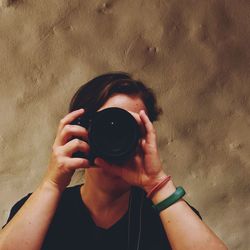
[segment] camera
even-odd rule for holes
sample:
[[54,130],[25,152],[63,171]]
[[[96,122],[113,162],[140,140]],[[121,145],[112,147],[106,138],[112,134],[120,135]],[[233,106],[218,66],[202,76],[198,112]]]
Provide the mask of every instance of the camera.
[[[109,162],[117,165],[121,165],[131,158],[134,154],[138,145],[139,140],[141,136],[140,128],[135,118],[127,111],[121,108],[115,107],[110,107],[96,112],[91,116],[85,116],[84,114],[76,119],[70,124],[75,125],[79,125],[86,128],[88,131],[88,143],[90,147],[90,153],[87,155],[80,151],[73,153],[72,157],[87,158],[90,162],[91,165],[94,165],[94,161],[95,157],[100,157]],[[82,139],[78,137],[73,137],[76,138]]]

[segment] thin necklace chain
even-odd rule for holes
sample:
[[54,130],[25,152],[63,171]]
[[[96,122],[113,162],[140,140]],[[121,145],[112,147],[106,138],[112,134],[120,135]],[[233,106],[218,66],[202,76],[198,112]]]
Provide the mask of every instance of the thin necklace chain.
[[[140,244],[141,233],[142,217],[143,198],[143,192],[141,195],[140,207],[140,211],[139,218],[140,219],[139,226],[138,238],[137,243],[137,248],[135,249],[139,250]],[[128,241],[127,250],[130,250],[130,228],[131,216],[132,196],[133,194],[132,189],[130,194],[129,201],[129,210],[128,227]]]
[[130,248],[130,228],[131,214],[131,210],[132,196],[132,188],[130,193],[129,200],[129,208],[128,212],[129,216],[128,221],[128,231],[127,235],[128,237],[128,241],[127,250],[130,250],[129,246]]

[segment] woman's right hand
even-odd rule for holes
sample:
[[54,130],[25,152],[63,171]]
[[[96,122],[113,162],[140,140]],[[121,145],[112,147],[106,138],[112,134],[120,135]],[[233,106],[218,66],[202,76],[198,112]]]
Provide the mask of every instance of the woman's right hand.
[[[88,159],[82,158],[72,158],[72,155],[74,152],[81,151],[88,155],[90,149],[88,143],[88,133],[87,129],[78,125],[70,125],[71,122],[84,113],[84,109],[80,109],[67,114],[64,118],[63,117],[60,121],[55,141],[52,147],[52,152],[49,163],[47,171],[44,178],[44,182],[52,184],[54,186],[61,192],[65,189],[70,182],[73,175],[76,169],[89,167],[89,163]],[[84,140],[76,139],[71,140],[72,136],[73,137],[80,137]]]

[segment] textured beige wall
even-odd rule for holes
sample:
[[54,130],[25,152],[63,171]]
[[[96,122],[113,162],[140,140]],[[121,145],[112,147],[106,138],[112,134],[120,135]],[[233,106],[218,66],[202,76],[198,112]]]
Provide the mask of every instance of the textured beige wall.
[[[44,174],[59,120],[66,114],[69,101],[74,92],[80,85],[98,74],[113,70],[129,71],[136,78],[143,80],[156,91],[160,103],[164,111],[161,121],[156,123],[160,149],[166,172],[172,175],[176,184],[184,187],[187,192],[186,199],[199,210],[204,220],[226,243],[230,249],[250,249],[250,186],[249,182],[250,172],[250,83],[249,79],[250,53],[250,1],[198,0],[194,1],[160,0],[149,1],[135,0],[115,0],[111,1],[95,0],[42,0],[0,0],[0,129],[0,146],[1,150],[0,167],[0,225],[4,224],[11,206],[24,195],[34,190]],[[77,183],[82,179],[78,174],[72,184]]]

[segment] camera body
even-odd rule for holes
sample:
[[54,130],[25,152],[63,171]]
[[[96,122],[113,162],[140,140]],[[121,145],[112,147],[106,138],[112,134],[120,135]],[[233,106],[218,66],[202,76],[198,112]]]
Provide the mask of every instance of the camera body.
[[136,151],[141,134],[139,126],[137,122],[133,116],[127,111],[123,109],[115,107],[111,107],[98,111],[91,117],[84,116],[84,114],[76,119],[70,124],[75,125],[79,125],[86,128],[88,131],[88,143],[90,147],[90,152],[87,156],[82,152],[78,151],[73,154],[72,157],[87,158],[90,162],[91,165],[94,165],[94,161],[95,157],[100,157],[109,162],[117,165],[121,165],[131,158]]

